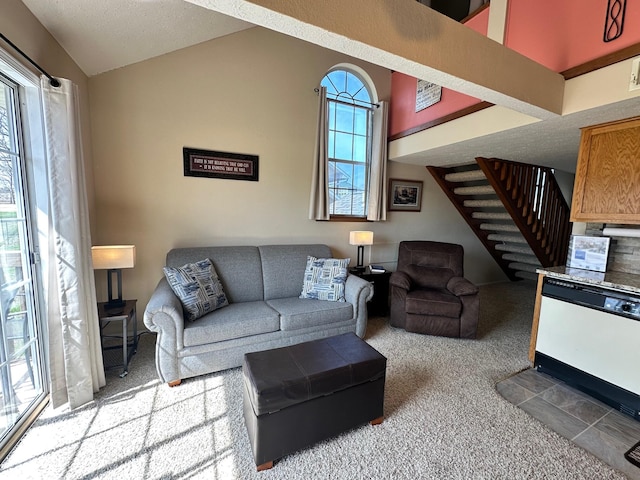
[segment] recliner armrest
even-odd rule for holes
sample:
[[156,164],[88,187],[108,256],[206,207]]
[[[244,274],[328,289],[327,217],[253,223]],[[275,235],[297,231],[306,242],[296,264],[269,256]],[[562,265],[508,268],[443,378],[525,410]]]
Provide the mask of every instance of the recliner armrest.
[[461,277],[452,277],[448,282],[446,287],[453,295],[460,296],[473,295],[479,293],[479,288],[475,285],[465,278]]
[[389,282],[390,286],[394,286],[406,290],[410,290],[412,285],[412,281],[408,274],[404,272],[398,271],[394,271],[390,276]]

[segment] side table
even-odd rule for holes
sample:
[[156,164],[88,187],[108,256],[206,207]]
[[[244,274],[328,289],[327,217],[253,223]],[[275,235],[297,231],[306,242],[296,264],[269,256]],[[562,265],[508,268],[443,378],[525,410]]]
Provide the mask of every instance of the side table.
[[367,307],[368,313],[375,316],[386,316],[389,311],[389,280],[391,272],[387,271],[379,273],[372,273],[368,266],[364,271],[359,272],[350,269],[349,273],[360,277],[373,284],[374,290],[374,294]]
[[[122,378],[128,374],[128,368],[130,360],[137,350],[138,342],[136,310],[136,306],[137,300],[126,300],[124,307],[113,309],[106,309],[106,302],[102,302],[98,303],[98,311],[100,326],[100,335],[105,369],[123,368],[122,374],[118,375]],[[122,350],[121,363],[117,362],[108,365],[104,354],[113,350]],[[106,327],[113,322],[122,322],[122,331],[121,335],[106,335],[105,332]],[[130,326],[132,331],[131,336],[129,333]],[[118,343],[113,342],[114,338]]]

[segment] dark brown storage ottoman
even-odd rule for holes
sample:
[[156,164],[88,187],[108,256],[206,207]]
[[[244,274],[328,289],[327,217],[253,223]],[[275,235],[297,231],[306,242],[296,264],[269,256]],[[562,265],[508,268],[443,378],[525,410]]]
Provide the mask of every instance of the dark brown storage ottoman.
[[243,365],[244,395],[244,417],[256,465],[259,470],[271,468],[274,461],[288,454],[367,422],[377,424],[382,422],[386,365],[386,358],[354,333],[341,335],[270,350],[245,354]]

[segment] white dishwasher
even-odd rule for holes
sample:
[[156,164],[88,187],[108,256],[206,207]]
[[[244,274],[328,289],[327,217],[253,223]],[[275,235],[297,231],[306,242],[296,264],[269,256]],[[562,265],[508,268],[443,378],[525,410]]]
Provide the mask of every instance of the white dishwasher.
[[597,286],[545,277],[543,285],[534,364],[538,371],[551,375],[633,417],[640,420],[640,293],[636,296]]

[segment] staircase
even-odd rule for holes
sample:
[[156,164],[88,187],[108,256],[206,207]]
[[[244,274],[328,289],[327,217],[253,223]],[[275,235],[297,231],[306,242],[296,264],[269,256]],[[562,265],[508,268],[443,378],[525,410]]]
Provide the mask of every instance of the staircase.
[[536,280],[536,268],[563,265],[566,261],[570,233],[569,208],[556,182],[552,169],[498,159],[489,159],[478,157],[475,164],[450,168],[438,167],[426,167],[497,263],[511,280],[528,279]]

